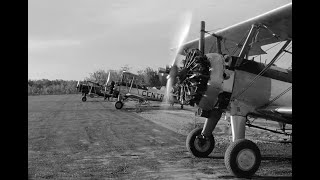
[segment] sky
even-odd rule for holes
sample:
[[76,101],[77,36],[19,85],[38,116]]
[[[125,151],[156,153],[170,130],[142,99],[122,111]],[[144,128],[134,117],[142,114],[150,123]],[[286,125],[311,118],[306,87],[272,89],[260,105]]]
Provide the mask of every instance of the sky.
[[[218,30],[248,19],[289,3],[291,0],[199,0],[79,0],[28,0],[28,80],[45,79],[82,80],[97,70],[117,70],[126,65],[130,67],[133,73],[148,67],[155,69],[171,64],[175,56],[175,52],[171,49],[178,46],[180,37],[188,17],[190,18],[190,27],[185,42],[199,38],[200,21],[206,21],[206,30]],[[278,66],[287,66],[291,61],[291,56],[286,55],[285,60],[280,62]]]

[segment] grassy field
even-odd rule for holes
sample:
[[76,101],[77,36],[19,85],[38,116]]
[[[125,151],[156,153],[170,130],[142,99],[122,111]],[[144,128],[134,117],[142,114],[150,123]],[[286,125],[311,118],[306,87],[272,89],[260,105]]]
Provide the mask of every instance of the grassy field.
[[[81,101],[81,95],[49,95],[45,96],[28,96],[28,174],[30,179],[235,179],[225,168],[223,158],[224,152],[228,145],[230,135],[227,121],[220,120],[214,132],[217,146],[208,158],[194,158],[190,155],[185,146],[186,135],[196,126],[203,124],[203,119],[194,117],[194,109],[187,107],[182,111],[178,105],[173,107],[157,104],[143,108],[142,112],[136,113],[134,103],[127,103],[122,110],[116,110],[113,102],[107,102],[100,98],[89,98],[86,103]],[[261,165],[254,178],[261,179],[269,178],[274,179],[290,179],[292,175],[291,159],[292,153],[292,144],[280,144],[258,141],[260,137],[272,139],[281,139],[282,137],[263,131],[251,129],[247,130],[248,137],[257,142],[263,156]]]

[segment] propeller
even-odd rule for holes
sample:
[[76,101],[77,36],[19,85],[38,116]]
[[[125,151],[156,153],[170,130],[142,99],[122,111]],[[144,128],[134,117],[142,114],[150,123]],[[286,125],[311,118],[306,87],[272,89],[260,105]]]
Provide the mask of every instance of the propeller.
[[[205,93],[207,88],[207,83],[210,78],[210,69],[211,65],[208,59],[200,49],[204,50],[203,44],[204,34],[204,21],[201,22],[201,36],[199,42],[199,49],[190,49],[186,52],[186,56],[184,60],[182,60],[182,67],[178,67],[178,53],[180,52],[186,36],[188,33],[190,25],[190,20],[188,26],[185,26],[184,30],[181,34],[179,45],[177,49],[175,58],[169,73],[167,83],[167,98],[170,99],[170,95],[172,95],[175,89],[177,96],[177,100],[182,104],[188,104],[192,106],[195,104],[199,105],[201,99]],[[173,84],[175,86],[173,89]]]
[[187,12],[184,17],[185,18],[179,36],[178,46],[177,46],[176,50],[171,67],[169,73],[168,77],[167,75],[166,94],[166,98],[167,102],[171,99],[173,91],[173,86],[176,82],[176,78],[178,74],[178,63],[179,57],[178,55],[181,50],[181,47],[184,43],[189,32],[190,26],[191,26],[192,14],[189,12]]
[[110,79],[110,71],[109,71],[107,79],[105,86],[105,91],[106,93],[108,83]]

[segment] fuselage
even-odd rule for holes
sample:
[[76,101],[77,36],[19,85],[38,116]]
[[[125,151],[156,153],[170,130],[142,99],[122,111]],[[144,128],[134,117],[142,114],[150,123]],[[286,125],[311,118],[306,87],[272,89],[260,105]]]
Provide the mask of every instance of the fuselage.
[[120,85],[121,84],[117,84],[115,89],[118,91],[120,91],[120,94],[124,95],[130,93],[130,94],[143,97],[148,100],[155,101],[162,101],[164,97],[165,93],[165,88],[157,89],[151,88],[147,88],[147,87],[134,84],[132,84],[132,88],[130,84],[123,83]]
[[[292,119],[288,116],[284,116],[280,115],[285,113],[279,113],[279,117],[274,115],[278,113],[273,111],[272,107],[279,108],[292,108],[292,71],[274,66],[272,66],[263,73],[260,73],[265,70],[266,64],[260,63],[254,61],[244,60],[240,66],[236,68],[229,68],[234,80],[232,91],[231,100],[235,100],[242,104],[245,108],[244,112],[238,114],[242,115],[250,113],[253,115],[270,118],[276,121],[287,123],[292,123]],[[233,113],[237,114],[236,110],[232,109]],[[271,111],[266,111],[269,109]]]
[[[292,106],[292,90],[289,88],[292,87],[292,72],[293,71],[273,66],[272,66],[263,73],[259,75],[260,72],[263,71],[266,66],[266,64],[248,60],[243,60],[242,64],[238,67],[234,67],[234,64],[237,59],[238,58],[234,57],[231,62],[230,66],[226,66],[226,70],[229,70],[230,74],[233,78],[234,84],[233,82],[232,94],[231,99],[236,98],[237,100],[245,102],[252,105],[256,107],[261,107],[268,104],[272,101],[269,105],[278,106]],[[286,92],[284,91],[289,90]]]
[[104,91],[102,87],[96,86],[92,86],[84,84],[80,84],[77,88],[79,92],[81,92],[85,94],[87,94],[91,93],[96,94],[100,96],[104,96]]
[[[259,109],[270,107],[292,107],[292,72],[293,71],[272,66],[269,68],[265,68],[266,64],[261,63],[244,59],[239,66],[235,66],[238,57],[232,57],[227,60],[222,55],[215,53],[207,54],[207,55],[212,67],[210,78],[205,96],[201,100],[199,106],[205,110],[209,110],[215,106],[219,106],[226,111],[230,111],[231,115],[247,116],[249,114],[265,116]],[[292,122],[291,118],[283,118],[279,116],[279,118],[270,116],[272,120],[288,123]],[[222,103],[226,106],[221,106]]]

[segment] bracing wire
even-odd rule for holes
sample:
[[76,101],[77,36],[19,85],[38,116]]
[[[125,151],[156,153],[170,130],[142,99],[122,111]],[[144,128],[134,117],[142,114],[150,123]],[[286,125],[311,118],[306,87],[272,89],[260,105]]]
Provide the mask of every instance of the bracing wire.
[[[247,30],[245,34],[245,36],[243,36],[243,37],[240,41],[239,43],[234,42],[236,45],[228,48],[226,48],[225,43],[226,40],[233,42],[234,41],[229,40],[225,38],[223,38],[224,48],[230,55],[234,55],[239,49],[239,44],[242,44],[246,37],[246,36],[249,32],[249,30]],[[208,52],[211,52],[214,46],[214,43],[211,47],[210,51]],[[233,49],[235,50],[231,53],[230,54],[229,49]],[[205,33],[206,33],[213,36],[213,35],[209,33],[210,31],[205,31]],[[212,31],[214,30],[210,30]]]
[[[247,30],[245,34],[238,44],[237,46],[238,48],[237,48],[233,51],[232,55],[234,55],[239,49],[239,47],[238,46],[238,45],[243,43],[244,42],[246,38],[249,33],[250,30]],[[242,44],[242,46],[243,46],[243,45]]]
[[[243,93],[253,85],[256,80],[257,79],[266,71],[267,71],[272,64],[276,62],[275,61],[279,59],[279,55],[276,59],[274,59],[270,62],[269,63],[269,64],[265,66],[263,70],[257,75],[256,75],[246,88],[242,89],[242,91],[239,91],[241,92],[237,94],[234,98],[235,99],[239,98]],[[285,49],[285,47],[284,46],[288,46],[289,44],[290,43],[291,43],[291,41],[289,42],[288,40],[284,45],[283,47],[281,48]]]
[[[284,53],[279,57],[278,57],[274,63],[275,63],[280,59],[286,54],[288,53],[284,51]],[[288,50],[289,50],[293,47],[289,47]],[[291,44],[291,46],[292,46],[292,45]]]
[[282,96],[288,92],[292,89],[292,86],[291,86],[284,91],[274,98],[263,107],[265,107],[269,106],[271,104]]

